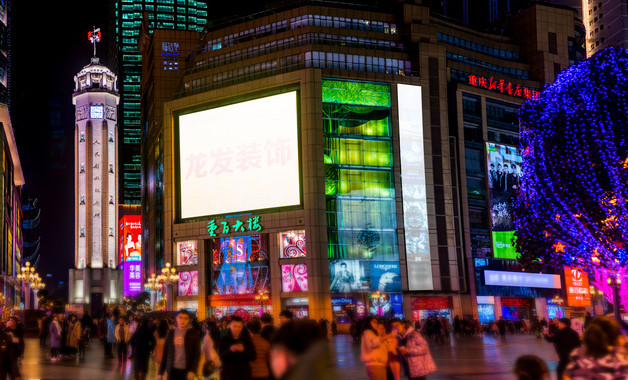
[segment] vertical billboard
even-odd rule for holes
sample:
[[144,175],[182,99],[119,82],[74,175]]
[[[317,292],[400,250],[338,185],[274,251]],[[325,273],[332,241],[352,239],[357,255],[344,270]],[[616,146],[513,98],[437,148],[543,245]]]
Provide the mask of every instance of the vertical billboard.
[[232,295],[255,294],[262,292],[268,292],[270,288],[270,283],[267,250],[266,252],[267,243],[265,235],[246,235],[216,239],[212,240],[214,247],[212,252],[213,262],[212,285],[212,295]]
[[591,305],[589,283],[588,277],[587,273],[577,269],[568,267],[564,267],[564,271],[567,300],[567,306],[574,307],[585,307]]
[[307,291],[308,289],[307,264],[291,264],[289,265],[282,265],[282,292],[296,292]]
[[198,241],[185,241],[183,242],[177,242],[177,265],[183,266],[184,265],[198,265]]
[[489,199],[494,257],[504,259],[517,259],[517,254],[513,242],[515,235],[515,229],[513,219],[513,200],[517,191],[522,173],[521,165],[522,159],[517,148],[494,143],[486,143],[487,157],[487,179],[489,191]]
[[120,219],[119,228],[119,245],[118,260],[120,264],[126,261],[141,261],[141,215],[125,215]]
[[142,291],[143,285],[142,276],[141,253],[141,216],[137,215],[124,215],[119,222],[119,239],[118,260],[119,264],[123,266],[123,295],[126,297],[134,296]]
[[179,273],[178,290],[178,296],[194,296],[198,295],[198,271],[183,271]]
[[403,210],[407,267],[408,275],[408,287],[410,291],[433,290],[426,193],[425,159],[424,150],[422,108],[422,95],[420,86],[397,84],[398,93],[399,131]]

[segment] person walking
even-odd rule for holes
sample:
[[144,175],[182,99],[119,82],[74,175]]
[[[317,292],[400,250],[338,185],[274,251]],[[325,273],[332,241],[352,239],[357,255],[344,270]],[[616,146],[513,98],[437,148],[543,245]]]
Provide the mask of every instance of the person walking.
[[265,313],[261,316],[260,320],[262,328],[261,327],[260,335],[269,342],[276,331],[276,329],[274,325],[273,324],[273,318],[271,314],[269,313]]
[[70,322],[68,326],[68,331],[66,337],[66,346],[68,347],[69,353],[72,357],[78,353],[78,349],[80,340],[82,335],[82,328],[80,323],[75,315],[70,315]]
[[145,380],[147,375],[149,358],[156,344],[156,340],[154,335],[151,331],[147,319],[145,318],[140,321],[138,328],[131,337],[129,342],[134,354],[133,359],[133,365],[136,380]]
[[226,334],[220,339],[219,348],[219,353],[222,364],[220,374],[220,379],[230,379],[247,380],[251,379],[251,369],[250,362],[256,359],[256,354],[254,346],[248,331],[244,330],[244,323],[243,319],[237,316],[232,316]]
[[199,348],[201,344],[200,334],[198,330],[191,328],[190,323],[191,316],[187,310],[181,308],[176,317],[176,327],[169,331],[164,342],[162,360],[158,369],[158,374],[155,380],[162,380],[165,372],[168,380],[193,380],[196,376],[200,359],[200,352]]
[[496,325],[500,335],[502,341],[503,343],[506,339],[506,322],[503,318],[503,316],[500,316],[498,320]]
[[209,321],[207,328],[207,332],[204,337],[202,342],[201,353],[204,363],[202,369],[203,380],[219,380],[220,376],[220,369],[221,363],[220,358],[216,350],[216,346],[212,337],[211,331],[214,324],[213,321]]
[[410,380],[425,380],[427,375],[436,371],[436,365],[430,353],[428,344],[418,331],[414,330],[409,324],[400,320],[394,320],[392,324],[401,337],[401,344],[399,348],[400,353],[404,356],[407,362],[407,366]]
[[115,329],[115,334],[116,342],[118,346],[118,359],[121,365],[126,364],[128,349],[127,345],[130,339],[130,334],[128,326],[122,317],[120,317],[119,322]]
[[107,319],[106,323],[105,346],[105,358],[114,358],[113,351],[113,346],[116,342],[115,332],[116,328],[115,317],[113,314]]
[[50,357],[52,361],[58,360],[59,351],[61,347],[61,327],[59,323],[58,315],[54,314],[52,322],[51,322],[49,330],[50,334],[50,340],[51,346]]
[[44,348],[46,346],[47,326],[46,319],[43,315],[42,317],[38,318],[38,330],[40,342],[40,347]]
[[163,357],[163,348],[166,336],[170,328],[167,321],[165,319],[161,319],[154,333],[154,337],[156,342],[155,347],[153,351],[153,358],[155,362],[156,368],[159,368]]
[[24,332],[19,323],[19,319],[15,316],[11,316],[7,322],[7,326],[5,331],[10,338],[14,351],[14,352],[19,359],[23,359],[25,343],[24,342]]
[[8,378],[14,380],[21,380],[21,377],[17,363],[18,363],[18,355],[15,351],[11,336],[10,336],[4,331],[0,330],[0,379],[4,379]]
[[365,363],[367,373],[369,380],[386,380],[387,376],[386,369],[388,361],[388,349],[386,340],[397,335],[391,334],[382,336],[379,334],[380,324],[376,318],[371,316],[366,318],[364,322],[361,340],[361,353],[360,360]]
[[252,319],[247,325],[256,354],[256,358],[251,363],[251,378],[254,380],[268,380],[270,375],[269,366],[268,368],[269,359],[270,343],[261,336],[261,322],[257,319]]
[[562,379],[562,375],[569,361],[569,356],[572,351],[577,348],[580,347],[581,343],[578,333],[570,327],[571,321],[567,318],[561,318],[556,320],[556,324],[557,330],[551,335],[545,333],[544,337],[546,341],[554,343],[555,348],[558,355],[559,359],[556,369],[557,373],[557,379]]
[[[129,314],[128,318],[129,318],[127,325],[128,325],[129,329],[129,333],[131,337],[132,337],[137,329],[138,325],[138,321],[135,319],[133,314]],[[129,351],[129,358],[133,360],[134,354],[132,347],[132,346],[129,345],[128,349]]]
[[578,380],[601,379],[616,380],[628,378],[628,351],[626,348],[626,336],[622,334],[621,327],[617,321],[608,317],[599,317],[590,321],[584,333],[584,345],[571,353],[568,364],[564,372],[564,377],[573,380]]

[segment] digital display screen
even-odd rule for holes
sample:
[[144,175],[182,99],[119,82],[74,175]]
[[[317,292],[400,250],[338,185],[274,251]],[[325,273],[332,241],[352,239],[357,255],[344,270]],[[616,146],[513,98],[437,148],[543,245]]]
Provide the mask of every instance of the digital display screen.
[[564,270],[564,274],[567,298],[567,305],[573,307],[585,307],[591,305],[591,301],[588,274],[585,272],[575,268],[565,267]]
[[265,235],[248,235],[228,238],[213,239],[214,247],[212,254],[213,260],[212,295],[257,294],[261,291],[269,291],[270,287],[268,260]]
[[184,271],[177,273],[179,274],[178,289],[178,296],[194,296],[198,295],[198,271]]
[[120,264],[126,261],[137,261],[141,260],[141,215],[125,215],[120,219],[119,226],[119,248],[118,259]]
[[131,297],[136,295],[142,292],[143,288],[142,276],[141,261],[127,261],[122,264],[123,266],[123,293],[124,297]]
[[510,259],[517,259],[517,253],[512,241],[515,236],[515,229],[513,219],[513,199],[519,186],[519,181],[522,175],[521,168],[522,158],[517,148],[493,143],[486,143],[487,155],[487,173],[488,179],[490,210],[492,229],[493,253],[495,258]]
[[183,242],[177,242],[177,265],[196,265],[198,262],[198,241],[185,241]]
[[330,275],[330,289],[332,293],[370,292],[369,262],[364,260],[346,259],[348,260],[338,260],[330,261],[329,265]]
[[383,292],[401,292],[402,288],[400,272],[400,266],[398,262],[388,261],[370,261],[371,290]]
[[282,265],[282,292],[293,292],[308,291],[307,265],[306,264],[293,264],[289,265]]
[[[520,272],[498,271],[485,270],[484,273],[486,285],[506,286],[519,287],[548,288],[551,289],[561,289],[561,285],[560,276],[555,274],[544,274]],[[504,303],[502,298],[502,300],[502,306]]]
[[187,218],[300,205],[299,151],[297,101],[297,91],[284,93],[179,116],[179,161],[180,209],[182,218]]

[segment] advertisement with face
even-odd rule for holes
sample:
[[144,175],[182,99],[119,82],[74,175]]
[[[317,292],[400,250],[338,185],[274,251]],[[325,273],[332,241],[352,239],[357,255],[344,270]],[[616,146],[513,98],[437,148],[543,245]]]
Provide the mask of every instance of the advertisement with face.
[[392,293],[390,294],[384,294],[379,297],[375,298],[371,298],[369,307],[369,311],[370,315],[382,317],[387,318],[403,318],[402,296],[401,293]]
[[126,261],[137,261],[141,260],[141,215],[125,215],[120,219],[119,228],[119,262],[122,263]]
[[332,293],[370,292],[369,262],[360,260],[335,260],[329,262],[330,278],[330,289]]
[[306,264],[294,264],[290,265],[282,265],[282,292],[294,292],[307,291],[308,289],[307,267]]
[[198,264],[198,245],[197,241],[186,241],[182,242],[177,242],[177,261],[178,265],[194,265]]
[[402,288],[401,284],[400,267],[399,262],[387,261],[370,261],[370,268],[371,290],[383,292],[401,292]]
[[517,259],[517,254],[512,240],[516,234],[513,220],[513,199],[516,194],[522,174],[521,169],[522,158],[517,148],[493,143],[486,143],[487,156],[488,180],[490,209],[492,228],[493,250],[494,258]]

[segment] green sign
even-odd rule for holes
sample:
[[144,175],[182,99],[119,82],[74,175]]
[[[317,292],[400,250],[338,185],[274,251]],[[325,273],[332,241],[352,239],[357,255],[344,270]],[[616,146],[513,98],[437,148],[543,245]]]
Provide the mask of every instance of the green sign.
[[495,258],[508,259],[517,259],[518,255],[516,251],[513,243],[513,239],[515,236],[515,231],[492,231],[493,243],[493,252]]
[[244,223],[240,219],[236,219],[234,223],[231,224],[227,221],[220,222],[220,225],[215,222],[215,220],[210,220],[207,225],[207,230],[210,236],[215,237],[219,234],[226,234],[240,232],[258,232],[262,230],[262,226],[260,224],[260,216],[248,218]]

